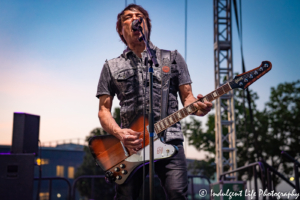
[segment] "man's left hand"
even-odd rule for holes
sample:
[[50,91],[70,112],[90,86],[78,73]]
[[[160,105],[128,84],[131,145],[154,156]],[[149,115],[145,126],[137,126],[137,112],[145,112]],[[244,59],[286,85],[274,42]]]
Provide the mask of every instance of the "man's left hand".
[[[212,107],[212,103],[207,101],[203,101],[205,102],[203,103],[199,101],[198,102],[193,104],[198,110],[194,113],[195,115],[200,116],[204,116],[210,111]],[[202,99],[203,97],[203,95],[199,94],[198,93],[198,97],[197,95],[198,100]]]

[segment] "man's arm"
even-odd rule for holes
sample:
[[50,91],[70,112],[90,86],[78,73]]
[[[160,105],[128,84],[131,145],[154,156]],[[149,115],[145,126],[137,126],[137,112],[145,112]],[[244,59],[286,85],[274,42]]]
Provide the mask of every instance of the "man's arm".
[[138,139],[141,133],[134,131],[130,129],[121,129],[121,128],[116,122],[113,117],[111,113],[111,109],[112,105],[113,97],[109,95],[101,95],[99,98],[99,109],[98,116],[101,124],[104,130],[118,138],[118,139],[122,141],[125,146],[130,152],[130,154],[136,153],[141,147],[142,146],[141,141],[142,143],[142,139]]
[[[194,102],[198,99],[201,99],[203,96],[200,94],[198,94],[197,99],[193,96],[191,84],[185,84],[180,86],[179,87],[179,92],[182,104],[185,107]],[[211,109],[212,105],[213,104],[207,101],[206,101],[203,103],[199,101],[199,102],[193,104],[198,110],[198,111],[194,113],[198,116],[203,116],[207,114]]]

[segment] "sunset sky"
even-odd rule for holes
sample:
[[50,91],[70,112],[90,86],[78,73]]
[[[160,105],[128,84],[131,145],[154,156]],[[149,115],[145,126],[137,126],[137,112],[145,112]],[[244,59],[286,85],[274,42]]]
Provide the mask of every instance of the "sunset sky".
[[[40,127],[40,142],[77,138],[85,138],[92,129],[100,126],[97,115],[98,109],[98,100],[95,96],[99,77],[104,61],[119,56],[124,49],[124,45],[120,40],[115,28],[117,14],[125,7],[125,1],[118,0],[60,1],[43,0],[39,1],[27,0],[16,0],[12,1],[0,0],[0,144],[11,144],[13,116],[13,112],[25,112],[41,116]],[[279,83],[295,81],[300,79],[300,41],[299,37],[300,29],[300,0],[252,0],[242,2],[243,36],[244,53],[247,71],[260,65],[263,60],[270,60],[273,64],[272,71],[252,85],[251,89],[258,93],[260,98],[257,102],[258,108],[262,109],[269,98],[271,87],[276,87]],[[196,96],[199,92],[204,95],[214,90],[213,21],[213,0],[188,0],[188,21],[187,62],[193,83],[193,92]],[[184,0],[136,0],[138,4],[148,10],[152,23],[151,41],[160,48],[172,50],[176,49],[184,56],[184,30],[185,25]],[[233,61],[234,72],[241,73],[240,45],[235,22],[233,18]],[[191,146],[187,151],[187,158],[202,158],[203,154],[196,152]],[[113,107],[118,106],[118,101],[115,97]]]

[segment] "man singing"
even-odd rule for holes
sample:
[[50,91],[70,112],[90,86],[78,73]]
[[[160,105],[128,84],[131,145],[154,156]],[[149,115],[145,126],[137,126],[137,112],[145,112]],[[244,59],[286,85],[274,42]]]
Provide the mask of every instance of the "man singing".
[[[131,4],[118,14],[117,19],[116,29],[122,41],[127,45],[127,49],[118,57],[105,62],[100,77],[96,95],[99,99],[99,111],[98,115],[102,126],[104,130],[118,138],[124,145],[129,152],[133,154],[140,150],[142,146],[142,139],[139,138],[141,133],[134,131],[129,128],[136,118],[143,114],[144,104],[144,99],[146,103],[146,115],[149,110],[149,84],[145,84],[147,68],[145,64],[145,58],[149,57],[146,48],[144,41],[138,40],[141,35],[139,31],[133,31],[132,26],[133,21],[142,17],[145,23],[141,24],[147,38],[150,42],[151,26],[151,21],[147,11],[140,6]],[[153,104],[154,122],[158,122],[163,114],[168,116],[178,110],[177,91],[184,107],[203,97],[200,93],[196,99],[192,92],[191,81],[187,66],[182,56],[176,51],[171,51],[169,55],[170,65],[162,69],[162,57],[163,51],[149,42],[150,47],[156,54],[159,67],[153,67]],[[186,161],[183,146],[183,135],[181,129],[180,123],[178,122],[166,130],[161,136],[166,143],[176,145],[179,151],[176,155],[170,158],[160,160],[155,163],[155,172],[158,176],[164,189],[166,195],[166,199],[187,199],[187,195],[188,183]],[[141,168],[129,179],[123,185],[116,185],[116,192],[115,199],[137,199],[143,182],[143,172]],[[115,93],[120,102],[121,127],[117,124],[112,116],[111,111],[112,104]],[[204,116],[211,110],[212,104],[209,102],[200,103],[199,101],[193,105],[198,109],[194,114],[198,116]],[[162,97],[162,93],[163,72],[170,72],[167,80],[168,86],[167,90],[168,94]],[[163,108],[167,108],[166,113],[162,113]],[[166,98],[167,102],[163,103]]]

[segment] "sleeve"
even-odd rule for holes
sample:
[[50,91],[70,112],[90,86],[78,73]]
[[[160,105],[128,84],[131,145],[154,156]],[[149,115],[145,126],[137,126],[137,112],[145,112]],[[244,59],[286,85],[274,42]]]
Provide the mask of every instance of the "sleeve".
[[96,97],[98,98],[102,95],[108,95],[113,96],[115,95],[115,91],[113,86],[113,82],[109,68],[108,64],[106,61],[105,64],[103,66],[100,76],[97,89]]
[[186,84],[190,84],[192,83],[188,69],[187,65],[184,59],[181,54],[176,51],[177,54],[176,55],[175,60],[177,64],[177,66],[178,70],[177,68],[179,74],[178,75],[178,85],[180,86]]

